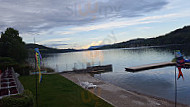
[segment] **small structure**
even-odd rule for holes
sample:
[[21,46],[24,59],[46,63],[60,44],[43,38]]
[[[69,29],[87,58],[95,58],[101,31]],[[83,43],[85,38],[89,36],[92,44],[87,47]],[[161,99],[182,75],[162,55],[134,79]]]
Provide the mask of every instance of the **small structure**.
[[1,79],[0,77],[0,99],[3,97],[13,95],[15,95],[23,92],[24,89],[22,85],[18,79],[17,76],[18,78],[18,74],[15,73],[13,68],[9,69],[8,69],[0,75]]

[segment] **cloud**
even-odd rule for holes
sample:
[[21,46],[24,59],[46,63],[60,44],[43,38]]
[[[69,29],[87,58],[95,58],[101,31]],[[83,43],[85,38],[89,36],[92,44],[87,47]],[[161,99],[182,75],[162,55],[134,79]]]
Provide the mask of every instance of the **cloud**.
[[[148,12],[155,11],[161,9],[166,5],[168,4],[166,0],[153,1],[147,0],[88,0],[90,1],[82,0],[28,0],[0,0],[0,18],[1,16],[0,25],[0,29],[4,29],[7,27],[13,27],[17,29],[22,33],[31,32],[40,32],[57,27],[72,26],[79,26],[98,22],[99,21],[110,20],[114,18],[124,18],[141,16]],[[68,32],[64,33],[63,31],[63,34],[69,34]]]
[[152,16],[141,18],[133,20],[129,20],[129,21],[124,19],[124,20],[107,22],[98,24],[90,25],[83,26],[79,27],[75,27],[68,29],[68,32],[76,33],[81,32],[87,31],[98,30],[117,28],[125,27],[127,26],[138,25],[143,24],[154,23],[159,22],[163,19],[166,19],[175,17],[179,17],[181,15],[177,14],[165,14],[167,15]]
[[96,46],[103,45],[103,41],[94,41],[90,44],[82,47],[82,49],[87,49],[91,46]]
[[40,41],[40,44],[47,44],[45,45],[55,43],[59,43],[63,42],[68,41],[71,39],[69,38],[57,38],[53,39],[50,39],[42,41]]
[[56,31],[53,33],[60,35],[64,35],[73,34],[77,32],[69,31]]
[[66,42],[70,40],[70,38],[57,38],[53,39],[50,39],[42,41],[37,42],[42,45],[44,45],[48,47],[59,48],[66,48],[64,47],[70,44],[66,44],[68,43]]
[[67,45],[69,44],[44,44],[45,46],[52,47],[58,47]]

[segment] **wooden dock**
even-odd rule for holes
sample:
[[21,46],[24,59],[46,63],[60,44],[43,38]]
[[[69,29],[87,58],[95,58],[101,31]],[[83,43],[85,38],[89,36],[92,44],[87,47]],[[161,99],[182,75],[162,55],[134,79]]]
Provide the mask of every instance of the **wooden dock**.
[[112,65],[111,64],[109,65],[104,65],[94,66],[88,67],[85,69],[77,69],[70,71],[65,71],[59,72],[59,74],[64,73],[73,73],[71,72],[80,73],[90,73],[97,74],[107,72],[112,72]]
[[[176,62],[163,62],[161,63],[157,63],[140,66],[134,67],[125,68],[126,71],[131,72],[138,72],[139,71],[152,69],[164,67],[169,66],[175,66],[176,64]],[[189,66],[190,66],[190,63],[187,63],[184,65]]]

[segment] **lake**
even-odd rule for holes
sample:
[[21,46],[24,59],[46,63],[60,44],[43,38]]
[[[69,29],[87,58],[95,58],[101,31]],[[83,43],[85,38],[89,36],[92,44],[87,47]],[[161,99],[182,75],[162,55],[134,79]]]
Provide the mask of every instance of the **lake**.
[[[125,71],[125,67],[130,67],[148,64],[154,63],[165,62],[171,61],[174,57],[174,48],[162,47],[152,48],[148,48],[137,48],[115,49],[105,50],[83,51],[79,52],[65,53],[47,54],[43,59],[43,65],[53,68],[58,72],[71,70],[73,69],[81,69],[87,66],[103,65],[112,64],[114,70],[111,72],[100,74],[95,75],[95,79],[96,78],[109,82],[125,89],[130,90],[149,95],[163,98],[174,101],[174,94],[175,66],[167,67],[139,72],[135,73],[130,73]],[[185,104],[190,104],[190,69],[182,69],[184,76],[185,80],[181,79],[177,80],[177,84],[178,102]],[[189,58],[189,51],[182,50],[185,57]],[[177,73],[178,76],[178,70]]]

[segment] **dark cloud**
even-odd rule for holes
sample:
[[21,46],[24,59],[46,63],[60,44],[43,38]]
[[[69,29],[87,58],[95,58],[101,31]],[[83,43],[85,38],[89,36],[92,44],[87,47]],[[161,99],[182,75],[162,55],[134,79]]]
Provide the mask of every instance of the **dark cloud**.
[[45,46],[50,47],[57,47],[69,45],[67,44],[44,44]]
[[112,19],[117,17],[118,18],[135,17],[143,15],[148,12],[155,11],[163,8],[163,6],[167,5],[167,4],[166,0],[91,0],[88,1],[84,0],[0,0],[0,30],[5,28],[8,27],[13,27],[19,30],[23,33],[29,32],[38,32],[47,30],[55,27],[59,27],[71,25],[78,25],[78,26],[91,23],[94,23],[98,21],[102,21]]

